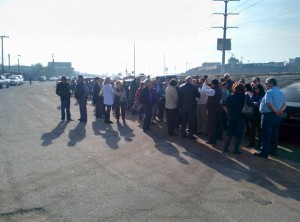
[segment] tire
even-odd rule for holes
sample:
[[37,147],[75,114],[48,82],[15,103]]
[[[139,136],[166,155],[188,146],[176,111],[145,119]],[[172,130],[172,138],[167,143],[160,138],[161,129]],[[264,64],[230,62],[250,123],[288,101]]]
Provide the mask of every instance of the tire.
[[0,84],[0,89],[2,89],[2,84]]
[[9,88],[9,84],[8,85],[7,83],[6,88]]

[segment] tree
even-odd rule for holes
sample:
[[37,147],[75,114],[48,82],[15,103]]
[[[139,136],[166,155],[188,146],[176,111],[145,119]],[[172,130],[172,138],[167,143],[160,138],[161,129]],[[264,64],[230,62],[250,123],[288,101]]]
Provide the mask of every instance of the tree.
[[228,60],[228,64],[235,65],[239,63],[239,60],[234,57],[230,57]]
[[45,75],[45,69],[41,63],[38,63],[34,65],[31,65],[32,71],[32,76],[35,78],[39,78],[41,76]]

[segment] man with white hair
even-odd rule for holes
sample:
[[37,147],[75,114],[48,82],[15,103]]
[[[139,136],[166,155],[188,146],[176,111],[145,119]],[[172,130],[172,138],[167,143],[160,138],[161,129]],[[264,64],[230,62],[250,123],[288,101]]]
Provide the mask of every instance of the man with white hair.
[[228,88],[229,92],[232,92],[232,87],[235,82],[234,81],[230,79],[230,74],[229,73],[225,73],[224,76],[224,78],[227,84],[227,90]]
[[194,134],[196,130],[196,113],[197,103],[196,98],[200,98],[200,94],[197,88],[193,83],[193,78],[189,75],[186,79],[186,83],[181,86],[179,91],[180,95],[180,101],[182,116],[181,137],[185,138],[187,137],[186,132],[186,126],[188,123],[189,131],[189,139],[196,139],[195,135]]
[[283,111],[286,109],[286,101],[285,97],[283,93],[277,86],[277,82],[275,78],[271,77],[266,79],[265,83],[267,91],[260,104],[259,109],[262,115],[261,118],[261,136],[262,140],[261,145],[260,152],[253,153],[256,157],[268,158],[269,154],[277,156],[277,149],[279,133],[279,129],[282,118]]

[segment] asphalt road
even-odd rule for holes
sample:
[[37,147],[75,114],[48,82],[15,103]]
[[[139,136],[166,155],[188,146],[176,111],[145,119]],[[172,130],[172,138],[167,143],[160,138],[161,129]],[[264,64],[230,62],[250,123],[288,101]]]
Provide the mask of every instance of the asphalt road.
[[127,123],[107,125],[101,120],[96,121],[93,117],[93,107],[88,104],[88,123],[78,123],[79,112],[73,97],[71,111],[74,122],[60,122],[59,99],[55,94],[55,83],[34,83],[0,90],[0,221],[149,221],[300,221],[300,164],[280,158],[260,159],[253,156],[254,150],[243,148],[241,156],[222,152],[222,142],[215,147],[207,146],[201,138],[196,141],[174,137],[168,137],[163,124],[157,124],[149,134],[143,134],[136,116],[129,115]]

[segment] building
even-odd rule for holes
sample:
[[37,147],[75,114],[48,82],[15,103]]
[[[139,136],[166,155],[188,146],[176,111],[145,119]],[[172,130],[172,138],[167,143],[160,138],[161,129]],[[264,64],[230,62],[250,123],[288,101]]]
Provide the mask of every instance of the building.
[[51,77],[56,77],[65,75],[66,76],[73,76],[74,70],[74,68],[72,68],[72,63],[70,62],[48,62],[48,67],[47,65],[48,72],[48,76]]

